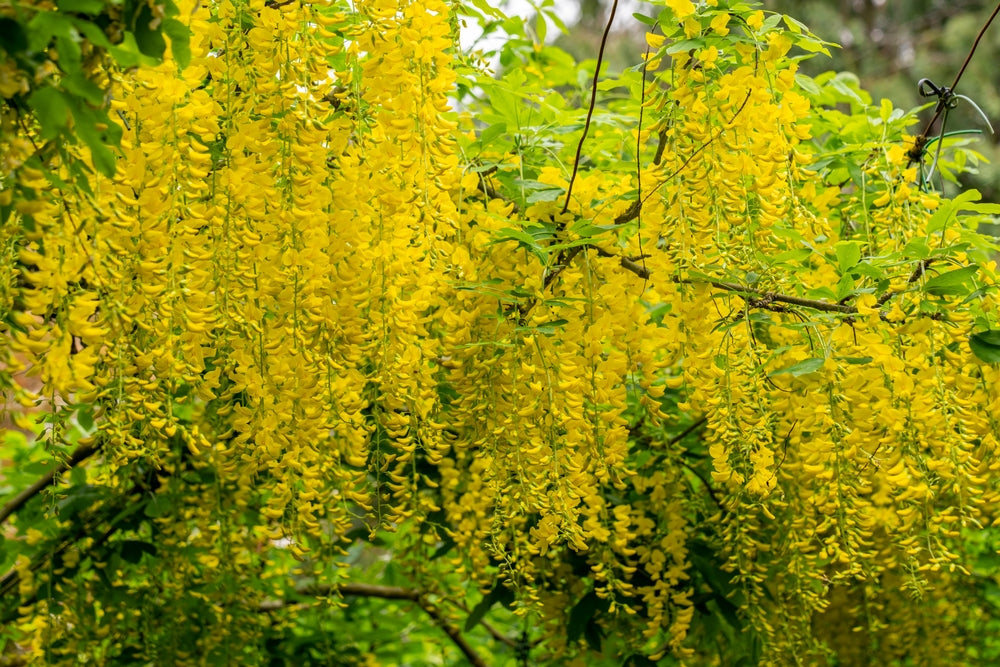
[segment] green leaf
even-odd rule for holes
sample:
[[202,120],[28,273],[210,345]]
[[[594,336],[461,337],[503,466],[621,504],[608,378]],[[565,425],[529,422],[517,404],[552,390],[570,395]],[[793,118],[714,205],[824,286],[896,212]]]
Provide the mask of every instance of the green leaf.
[[130,32],[126,32],[122,42],[117,46],[113,46],[107,50],[120,66],[126,68],[133,67],[143,64],[155,65],[156,61],[148,58],[143,55],[137,43],[134,35]]
[[851,275],[864,276],[876,280],[881,280],[885,278],[885,271],[867,262],[859,262],[851,268]]
[[695,39],[688,39],[676,41],[665,50],[668,55],[673,55],[703,48],[707,42],[702,38],[697,38]]
[[41,51],[48,47],[53,38],[59,37],[72,38],[73,28],[71,17],[57,12],[47,12],[43,11],[35,15],[28,24],[29,49],[33,51]]
[[98,107],[102,105],[104,100],[104,91],[81,72],[76,72],[72,74],[64,76],[62,80],[63,88],[68,92],[87,101],[91,104]]
[[540,244],[538,238],[521,229],[505,228],[498,231],[496,238],[490,243],[495,244],[510,241],[516,241],[519,245],[536,255],[543,264],[547,263],[548,259],[548,249],[544,246]]
[[436,560],[447,553],[456,546],[456,542],[450,538],[446,538],[430,557],[431,560]]
[[787,374],[797,377],[815,372],[821,368],[825,360],[821,358],[810,358],[797,363],[785,368],[770,373],[769,376],[773,376]]
[[538,190],[537,190],[528,195],[525,200],[528,203],[547,202],[554,201],[560,198],[564,192],[564,189],[560,187]]
[[799,248],[797,249],[787,250],[775,256],[771,259],[771,263],[774,264],[789,262],[801,262],[811,256],[813,252],[810,248]]
[[78,514],[92,505],[104,496],[101,489],[92,485],[84,484],[82,485],[70,487],[67,491],[67,497],[59,501],[58,505],[59,509],[59,515],[61,520],[66,520]]
[[797,73],[795,76],[795,82],[803,91],[809,95],[817,96],[821,94],[821,90],[813,80],[813,79],[807,76]]
[[21,466],[17,471],[31,476],[46,474],[50,472],[56,463],[51,460],[46,460],[44,461],[38,461]]
[[491,591],[472,609],[465,625],[465,631],[470,631],[474,628],[497,602],[501,603],[503,606],[508,607],[514,602],[515,598],[514,592],[505,586],[502,581],[498,580]]
[[872,362],[873,358],[868,356],[864,357],[834,357],[839,361],[843,361],[850,364],[867,364]]
[[104,10],[104,4],[103,0],[58,0],[57,4],[61,12],[72,13],[79,13],[93,15],[98,15]]
[[838,282],[836,293],[836,300],[842,300],[851,294],[855,288],[855,282],[854,277],[850,274],[844,274]]
[[139,9],[135,19],[133,31],[139,50],[145,55],[161,60],[165,51],[166,43],[162,32],[152,27],[155,18],[150,7],[144,3]]
[[487,0],[470,0],[472,5],[481,11],[483,15],[498,19],[505,19],[508,17],[499,8],[491,6]]
[[164,21],[162,25],[162,31],[171,39],[171,49],[173,57],[181,69],[186,68],[191,61],[190,41],[191,33],[188,27],[180,21],[176,19],[171,18]]
[[148,554],[151,556],[155,556],[157,552],[156,546],[151,543],[137,540],[125,540],[120,543],[120,557],[127,562],[134,564],[138,563],[144,554]]
[[925,259],[930,253],[929,245],[922,239],[913,239],[908,242],[902,251],[903,256],[914,259]]
[[60,35],[56,36],[55,41],[59,59],[60,68],[68,75],[82,75],[82,53],[79,42],[75,34],[71,24],[70,28],[71,32],[70,36]]
[[507,122],[498,122],[486,127],[479,135],[478,140],[483,147],[490,145],[498,139],[507,133]]
[[69,110],[63,93],[49,86],[45,86],[34,91],[27,101],[33,110],[41,128],[40,134],[43,139],[51,139],[57,137],[68,124]]
[[[98,171],[109,178],[115,174],[115,155],[107,145],[107,141],[114,141],[114,137],[120,137],[120,129],[110,121],[105,113],[88,107],[80,99],[70,97],[67,101],[73,114],[76,133],[80,140],[90,149],[93,162]],[[106,126],[109,136],[116,127],[119,131],[107,139],[97,129],[98,123]]]
[[525,331],[541,333],[547,335],[554,335],[557,331],[558,328],[563,327],[568,324],[568,320],[562,319],[557,319],[529,327],[518,327],[519,330],[523,329]]
[[75,28],[79,31],[94,45],[104,49],[108,49],[112,47],[111,42],[102,30],[94,22],[73,16],[72,22]]
[[841,241],[836,244],[835,251],[841,273],[845,273],[849,269],[854,266],[860,261],[861,255],[860,243],[853,241]]
[[988,363],[1000,363],[1000,330],[994,330],[992,329],[970,335],[969,343],[970,347],[977,358]]
[[165,516],[171,512],[172,508],[172,504],[169,499],[159,495],[155,495],[146,503],[144,512],[147,517],[153,518],[157,518]]
[[592,590],[582,597],[572,608],[569,613],[569,619],[567,627],[567,639],[572,642],[577,641],[584,636],[592,619],[599,613],[606,612],[610,607],[610,598],[600,598],[596,592]]
[[947,201],[942,204],[927,221],[926,230],[926,234],[932,234],[944,228],[955,211],[955,201]]
[[654,18],[635,12],[637,13],[632,13],[633,18],[647,26],[652,26],[656,25],[656,21]]
[[0,19],[0,47],[11,56],[28,49],[28,40],[23,28],[20,23],[12,19],[4,17]]
[[963,295],[969,292],[970,288],[966,283],[973,278],[978,271],[978,266],[972,265],[941,274],[927,280],[924,286],[924,290],[928,293],[939,296],[950,295]]

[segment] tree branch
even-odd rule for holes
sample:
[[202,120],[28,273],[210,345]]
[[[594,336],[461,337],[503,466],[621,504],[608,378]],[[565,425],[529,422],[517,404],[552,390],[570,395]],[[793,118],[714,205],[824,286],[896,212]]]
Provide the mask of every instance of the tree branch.
[[91,456],[98,451],[99,446],[80,445],[71,455],[69,459],[54,468],[18,494],[4,505],[0,510],[0,524],[4,523],[9,517],[20,509],[32,498],[43,490],[54,484],[58,476],[74,467]]
[[[439,609],[428,601],[425,593],[416,589],[369,584],[346,583],[337,585],[310,587],[297,591],[301,595],[318,597],[327,596],[343,596],[368,597],[392,600],[402,600],[416,603],[452,641],[473,667],[487,667],[487,663],[482,659],[460,633],[441,613]],[[274,612],[290,606],[285,600],[275,600],[262,602],[257,609],[262,612]],[[505,638],[500,640],[509,643]]]
[[620,266],[644,279],[649,279],[651,275],[650,271],[638,262],[650,255],[642,255],[632,258],[617,255],[598,246],[594,245],[589,245],[585,247],[593,248],[600,257],[615,258],[619,260]]
[[772,303],[782,303],[804,307],[814,310],[852,315],[859,314],[856,306],[834,303],[817,299],[810,299],[752,288],[732,283],[707,280],[701,280],[674,278],[674,282],[688,284],[707,284],[722,290],[738,293],[746,299],[746,295],[755,295],[755,297],[748,300],[753,307],[774,309]]
[[[518,642],[502,634],[484,619],[480,619],[479,623],[495,640],[515,649],[518,647]],[[470,613],[469,608],[463,603],[457,600],[448,599],[449,602],[461,610],[465,613]]]
[[[907,284],[913,284],[923,276],[927,269],[935,260],[935,258],[927,258],[920,261],[908,279]],[[877,300],[877,306],[881,307],[892,298],[902,293],[901,291],[887,291]]]

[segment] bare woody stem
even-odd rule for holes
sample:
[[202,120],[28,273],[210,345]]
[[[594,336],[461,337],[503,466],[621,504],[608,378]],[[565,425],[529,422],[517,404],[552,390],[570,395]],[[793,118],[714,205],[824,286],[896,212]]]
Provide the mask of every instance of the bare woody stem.
[[605,49],[618,5],[618,0],[614,0],[606,26],[601,41],[593,79],[588,110],[582,135],[578,143],[571,177],[569,181],[562,213],[566,213],[570,206],[573,187],[577,176],[582,156],[582,151],[591,123],[595,108],[601,67],[603,63]]
[[[987,19],[980,29],[950,88],[946,90],[947,95],[954,95],[957,88],[982,38],[993,21],[1000,12],[1000,2]],[[908,164],[918,161],[922,155],[922,151],[928,140],[928,136],[947,105],[947,98],[941,97],[934,113],[921,134],[916,137],[914,148],[910,151]]]

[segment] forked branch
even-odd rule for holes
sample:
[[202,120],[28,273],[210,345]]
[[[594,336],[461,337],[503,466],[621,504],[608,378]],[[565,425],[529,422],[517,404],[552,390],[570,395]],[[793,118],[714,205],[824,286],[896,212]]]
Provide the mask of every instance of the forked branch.
[[[469,664],[475,667],[488,667],[483,659],[464,638],[459,630],[455,627],[443,616],[438,608],[427,600],[426,594],[420,590],[393,586],[355,583],[345,583],[337,585],[304,588],[297,592],[301,595],[316,597],[332,596],[363,597],[409,601],[417,604],[448,637],[462,653]],[[283,600],[264,601],[258,608],[261,612],[277,611],[292,605]]]

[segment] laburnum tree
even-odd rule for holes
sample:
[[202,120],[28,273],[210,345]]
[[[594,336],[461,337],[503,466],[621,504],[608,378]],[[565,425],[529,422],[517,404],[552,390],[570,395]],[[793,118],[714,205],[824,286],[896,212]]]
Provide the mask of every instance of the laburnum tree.
[[[551,3],[527,23],[479,0],[239,0],[0,2],[0,328],[5,421],[0,592],[4,664],[336,665],[937,665],[986,664],[997,657],[1000,347],[994,242],[975,230],[1000,210],[969,191],[946,199],[938,187],[969,155],[916,126],[917,115],[869,98],[851,74],[801,75],[797,63],[830,47],[793,19],[735,0],[667,0],[650,16],[610,16],[608,23],[643,25],[630,68],[613,72],[599,56],[579,63],[545,40],[561,23]],[[461,49],[460,34],[471,27],[505,37],[492,54]]]

